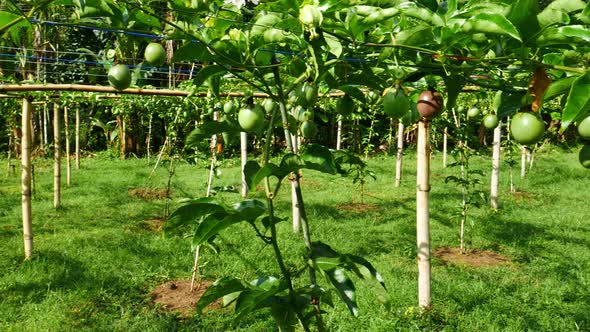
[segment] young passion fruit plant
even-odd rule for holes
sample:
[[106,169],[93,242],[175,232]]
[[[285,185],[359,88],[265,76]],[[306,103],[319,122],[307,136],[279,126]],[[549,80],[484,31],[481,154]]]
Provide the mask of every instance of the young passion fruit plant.
[[[276,224],[286,219],[275,209],[275,200],[286,177],[302,169],[314,170],[333,175],[344,175],[352,173],[344,169],[344,165],[354,166],[360,159],[342,157],[342,151],[333,153],[326,147],[315,144],[307,144],[301,148],[298,154],[286,153],[279,163],[271,163],[265,156],[263,165],[253,160],[248,161],[243,171],[249,188],[253,191],[257,185],[264,183],[267,191],[265,201],[257,199],[245,199],[230,205],[218,198],[207,197],[188,200],[172,214],[165,227],[166,232],[181,229],[189,229],[194,247],[210,242],[224,229],[240,223],[246,223],[252,227],[252,237],[271,245],[281,276],[267,275],[248,281],[230,277],[222,277],[206,290],[197,305],[199,311],[220,298],[225,306],[235,303],[235,314],[240,318],[253,311],[268,307],[280,330],[292,331],[297,324],[307,330],[314,320],[320,330],[326,330],[323,325],[321,304],[333,305],[331,299],[334,292],[341,298],[353,315],[357,316],[359,311],[356,300],[356,290],[351,275],[375,283],[379,298],[388,304],[388,297],[383,279],[371,263],[359,256],[339,253],[328,245],[320,242],[312,242],[305,258],[297,269],[287,269],[278,241]],[[273,102],[263,102],[264,108],[271,111],[265,126],[264,114],[260,106],[243,108],[238,115],[240,129],[226,122],[212,122],[204,124],[189,134],[186,141],[188,147],[198,146],[203,140],[219,132],[237,132],[241,130],[261,131],[262,127],[273,128],[273,122],[279,109]],[[307,268],[325,277],[332,287],[326,289],[311,279],[309,284],[301,286],[301,280],[296,280],[299,286],[295,288],[295,279]],[[308,119],[300,126],[304,137],[312,137],[317,131],[315,124]],[[266,140],[270,139],[273,130],[266,130]],[[266,145],[264,155],[268,156],[270,146]]]

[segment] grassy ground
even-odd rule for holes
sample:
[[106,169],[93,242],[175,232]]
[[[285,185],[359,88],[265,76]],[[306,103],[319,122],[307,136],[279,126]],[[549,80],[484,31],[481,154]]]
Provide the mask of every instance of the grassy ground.
[[[510,258],[511,264],[492,267],[469,267],[433,260],[433,311],[420,317],[417,310],[417,275],[415,259],[415,156],[411,151],[406,155],[402,187],[393,188],[394,158],[374,157],[368,164],[379,176],[366,184],[365,202],[372,208],[363,211],[351,209],[351,203],[359,200],[358,188],[351,179],[304,172],[303,187],[314,240],[320,240],[341,251],[365,256],[385,277],[392,303],[389,309],[379,303],[371,288],[358,279],[360,318],[352,318],[342,302],[326,309],[325,321],[334,331],[401,331],[424,330],[464,331],[561,331],[590,330],[590,198],[590,171],[579,167],[576,154],[556,151],[537,154],[532,171],[522,184],[516,174],[517,187],[525,193],[510,194],[506,165],[501,169],[501,209],[497,214],[486,208],[472,210],[472,219],[467,228],[467,247],[494,251]],[[274,330],[273,321],[263,312],[257,313],[235,323],[227,311],[211,311],[202,316],[183,318],[153,306],[149,294],[155,286],[169,280],[189,278],[192,262],[189,240],[174,236],[166,237],[152,227],[151,220],[165,217],[166,200],[146,200],[129,195],[129,188],[164,188],[167,181],[167,167],[160,167],[153,177],[145,160],[115,160],[97,158],[83,160],[81,170],[73,172],[73,185],[63,189],[62,208],[55,210],[52,206],[52,166],[49,160],[35,160],[36,184],[33,205],[35,244],[35,259],[23,263],[19,176],[0,176],[0,331],[163,331],[186,330],[218,331],[235,330],[253,331]],[[222,232],[219,255],[205,250],[202,271],[204,276],[213,280],[222,276],[234,276],[251,279],[259,275],[278,275],[270,247],[265,245],[244,225]],[[458,246],[459,187],[444,181],[447,175],[457,175],[458,168],[441,168],[441,155],[433,155],[431,203],[431,235],[433,248]],[[180,164],[172,180],[172,209],[179,198],[201,196],[205,193],[206,168]],[[300,265],[303,252],[300,238],[292,234],[290,224],[284,221],[279,227],[281,245],[289,265]],[[237,161],[226,161],[216,185],[239,185]],[[278,205],[281,216],[289,218],[289,186],[283,186]],[[472,157],[472,168],[485,170],[485,189],[489,176],[489,157]],[[230,202],[239,200],[237,194],[221,193]]]

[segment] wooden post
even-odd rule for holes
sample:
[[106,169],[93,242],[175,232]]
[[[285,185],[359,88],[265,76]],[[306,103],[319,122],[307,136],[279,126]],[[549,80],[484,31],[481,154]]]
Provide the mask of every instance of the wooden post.
[[521,180],[521,184],[522,186],[522,182],[526,175],[526,168],[528,151],[527,147],[523,145],[521,148],[521,175],[520,173]]
[[75,114],[76,118],[75,141],[75,158],[76,170],[80,170],[80,112],[79,107],[78,107]]
[[421,119],[418,125],[417,156],[417,194],[416,198],[417,224],[417,249],[418,271],[418,300],[420,308],[429,308],[431,305],[431,287],[430,252],[429,219],[429,196],[430,186],[429,182],[430,170],[430,161],[429,124],[428,120]]
[[32,111],[32,105],[29,99],[23,98],[22,121],[21,155],[22,193],[21,197],[22,211],[24,249],[25,259],[29,260],[32,256],[33,248],[32,214],[31,211],[31,162],[30,158],[31,148],[31,135],[29,131]]
[[56,103],[54,105],[54,207],[59,208],[61,204],[61,164],[60,133],[59,110]]
[[64,125],[65,137],[66,159],[66,182],[67,186],[71,186],[71,169],[70,150],[69,129],[69,122],[68,118],[69,116],[67,107],[64,107]]
[[43,138],[44,146],[47,146],[48,142],[48,125],[49,117],[47,105],[47,101],[44,105],[43,114]]
[[402,165],[403,153],[403,148],[404,144],[403,139],[404,127],[403,123],[400,121],[398,122],[397,139],[397,151],[396,168],[395,183],[395,187],[399,187],[401,182]]
[[443,167],[446,168],[447,166],[447,159],[448,141],[448,129],[449,128],[445,127],[443,133]]
[[248,187],[245,176],[244,169],[247,162],[247,133],[245,132],[241,132],[240,135],[240,146],[241,164],[241,168],[242,172],[241,173],[242,177],[241,186],[241,197],[246,198],[248,195]]
[[[209,197],[211,193],[212,185],[213,180],[216,161],[216,156],[217,138],[217,134],[212,135],[212,136],[210,148],[211,152],[211,161],[209,174],[208,179],[208,183],[207,187],[206,196]],[[219,111],[214,111],[213,117],[213,121],[218,121],[219,117]]]
[[342,119],[339,119],[337,123],[337,127],[336,146],[336,150],[340,150],[341,149],[342,135],[342,125],[343,127]]
[[148,165],[150,164],[151,154],[151,143],[152,129],[153,113],[150,113],[148,127],[148,136],[146,142],[147,163]]
[[494,210],[498,208],[499,177],[500,162],[501,142],[501,121],[495,129],[494,128],[493,145],[492,168],[491,181],[490,198],[491,206]]

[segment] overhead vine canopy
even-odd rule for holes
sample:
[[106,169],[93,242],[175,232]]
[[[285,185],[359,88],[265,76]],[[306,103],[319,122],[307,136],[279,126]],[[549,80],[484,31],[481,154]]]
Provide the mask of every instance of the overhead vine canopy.
[[[323,91],[339,89],[358,99],[364,99],[358,87],[381,90],[393,85],[411,82],[438,86],[447,92],[447,107],[452,107],[459,91],[467,84],[522,95],[522,104],[542,101],[545,90],[531,88],[533,72],[544,74],[534,82],[554,82],[545,95],[545,100],[569,93],[563,116],[563,126],[586,114],[590,106],[586,70],[590,57],[590,5],[581,0],[536,1],[532,0],[506,1],[361,1],[307,0],[249,1],[245,0],[139,1],[91,0],[4,1],[0,13],[0,30],[3,34],[1,58],[3,80],[39,80],[52,83],[71,81],[88,84],[106,84],[106,70],[115,63],[128,64],[133,71],[133,84],[166,87],[183,82],[182,87],[191,90],[211,88],[216,93],[225,82],[235,89],[237,81],[247,88],[271,94],[276,93],[273,70],[279,70],[286,86],[305,81],[315,81]],[[153,40],[167,45],[168,65],[155,67],[143,62],[143,49]]]

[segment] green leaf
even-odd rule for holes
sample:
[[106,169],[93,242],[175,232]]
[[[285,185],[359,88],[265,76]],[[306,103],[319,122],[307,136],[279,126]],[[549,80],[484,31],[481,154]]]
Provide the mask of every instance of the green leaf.
[[396,44],[412,46],[422,46],[433,42],[434,36],[432,31],[432,27],[425,25],[419,25],[417,26],[406,29],[402,29],[396,36],[395,41]]
[[329,52],[335,56],[337,58],[341,56],[343,49],[342,45],[339,40],[335,37],[331,35],[327,34],[324,35],[324,40],[325,40],[327,45],[328,45]]
[[267,211],[266,205],[262,202],[258,200],[254,199],[247,199],[236,203],[233,207],[238,213],[241,218],[249,222],[254,222],[256,219]]
[[519,41],[522,41],[520,36],[515,26],[510,21],[500,14],[488,13],[480,13],[465,21],[462,27],[463,31],[470,32],[490,33],[507,35]]
[[538,21],[541,27],[545,27],[550,25],[559,24],[569,24],[570,21],[569,16],[566,12],[560,9],[555,9],[547,7],[537,16]]
[[223,133],[238,133],[242,130],[232,122],[228,121],[213,121],[202,124],[191,132],[187,137],[185,143],[186,147],[197,147],[204,139],[208,139],[212,137],[212,135]]
[[347,94],[353,98],[354,98],[363,103],[365,102],[365,97],[364,93],[360,90],[359,86],[351,85],[342,85],[338,87],[338,90],[345,92]]
[[321,172],[332,174],[337,174],[337,167],[333,156],[329,149],[321,145],[315,144],[308,144],[305,149],[305,151],[301,154],[301,158],[305,163],[305,168],[317,170]]
[[565,106],[562,117],[561,127],[560,131],[564,131],[572,122],[576,120],[578,116],[584,113],[590,105],[590,71],[588,71],[579,77],[572,83]]
[[245,180],[247,184],[249,189],[254,190],[254,189],[259,182],[255,182],[254,180],[256,175],[260,170],[261,168],[257,161],[253,160],[248,160],[250,161],[247,161],[243,171],[244,173]]
[[430,25],[439,27],[444,25],[444,21],[440,15],[426,8],[422,7],[418,7],[415,3],[411,2],[403,2],[398,6],[404,15],[411,17],[421,20],[430,24]]
[[322,270],[326,277],[331,282],[339,296],[347,306],[353,316],[357,317],[359,312],[358,306],[356,302],[356,290],[354,284],[347,274],[343,268],[336,268],[329,270]]
[[551,100],[569,91],[572,84],[578,77],[576,76],[570,76],[572,77],[567,77],[560,80],[553,81],[546,91],[544,95],[544,101],[546,102]]
[[267,301],[276,294],[284,289],[280,282],[277,278],[271,276],[269,277],[261,277],[251,282],[249,288],[241,292],[237,298],[235,310],[236,315],[236,320],[257,309],[272,305],[272,301]]
[[493,104],[493,108],[499,118],[503,118],[512,114],[518,111],[523,105],[523,100],[527,94],[523,93],[509,93],[502,91],[497,91],[494,100]]
[[510,12],[507,17],[518,30],[522,41],[527,41],[538,33],[541,29],[537,17],[540,11],[538,1],[536,0],[519,0],[512,5]]
[[227,277],[223,277],[215,281],[212,285],[208,287],[199,300],[196,305],[197,312],[201,313],[205,307],[219,299],[229,294],[243,291],[247,289],[247,288],[239,279]]
[[460,76],[456,75],[452,75],[448,76],[443,76],[443,79],[447,88],[447,99],[446,110],[450,110],[454,108],[458,96],[462,89],[464,84],[464,80]]
[[209,241],[212,237],[216,236],[219,232],[228,227],[234,224],[244,221],[244,218],[239,214],[211,214],[204,219],[197,227],[194,233],[193,240],[193,245],[196,246],[201,245]]
[[580,25],[569,25],[571,26],[555,27],[551,27],[547,29],[537,38],[536,42],[538,46],[543,46],[564,44],[569,46],[573,44],[580,43],[590,43],[590,31],[587,27]]
[[206,61],[210,61],[214,60],[214,56],[212,55],[204,44],[197,42],[187,42],[175,51],[172,60],[174,62],[183,62]]
[[197,87],[201,86],[204,82],[213,77],[219,75],[226,73],[228,70],[227,68],[219,65],[210,65],[205,67],[204,67],[198,72],[197,73],[193,79],[193,84]]
[[164,227],[164,231],[168,232],[182,226],[191,225],[203,217],[213,214],[223,215],[227,214],[226,207],[223,206],[221,201],[215,198],[200,198],[182,206],[175,210],[167,221]]

